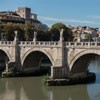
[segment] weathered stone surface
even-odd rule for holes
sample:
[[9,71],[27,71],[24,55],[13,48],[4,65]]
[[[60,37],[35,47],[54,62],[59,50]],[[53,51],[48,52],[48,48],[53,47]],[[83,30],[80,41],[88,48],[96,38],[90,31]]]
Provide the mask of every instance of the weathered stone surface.
[[[51,77],[57,78],[61,78],[69,76],[69,74],[77,73],[81,71],[82,72],[88,71],[87,70],[89,60],[86,60],[92,57],[90,56],[93,54],[100,55],[100,43],[94,42],[74,42],[64,42],[60,40],[61,41],[55,42],[46,42],[40,41],[42,42],[36,41],[26,41],[28,42],[22,41],[18,42],[18,46],[19,52],[18,52],[20,59],[19,57],[21,64],[21,67],[22,65],[24,70],[24,66],[23,65],[26,59],[30,53],[38,51],[44,54],[48,57],[52,64],[51,69]],[[16,42],[14,41],[0,41],[0,50],[4,51],[10,60],[10,62],[15,62],[15,52]],[[36,58],[32,59],[35,60],[35,59]],[[38,58],[37,58],[37,59],[41,60]],[[36,62],[35,64],[37,64]]]

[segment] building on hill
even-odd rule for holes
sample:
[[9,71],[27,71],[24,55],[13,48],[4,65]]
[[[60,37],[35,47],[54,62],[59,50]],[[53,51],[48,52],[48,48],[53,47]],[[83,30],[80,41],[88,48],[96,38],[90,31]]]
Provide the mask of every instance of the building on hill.
[[7,22],[20,23],[25,23],[25,19],[21,17],[16,13],[11,11],[2,11],[4,12],[0,12],[0,21],[3,22]]
[[25,19],[25,22],[30,22],[31,20],[31,9],[26,7],[20,7],[15,11],[20,17]]
[[44,30],[45,29],[49,28],[46,26],[48,25],[45,25],[37,19],[37,14],[31,12],[31,9],[26,7],[19,7],[17,10],[13,11],[4,11],[0,12],[0,21],[3,22],[7,22],[20,23],[27,23],[27,22],[32,24],[32,25]]
[[89,38],[91,38],[94,42],[97,38],[97,34],[99,36],[98,34],[100,33],[98,29],[97,28],[93,28],[85,26],[84,27],[80,26],[71,27],[70,25],[70,29],[71,29],[73,33],[74,41],[80,42],[81,41],[90,41]]

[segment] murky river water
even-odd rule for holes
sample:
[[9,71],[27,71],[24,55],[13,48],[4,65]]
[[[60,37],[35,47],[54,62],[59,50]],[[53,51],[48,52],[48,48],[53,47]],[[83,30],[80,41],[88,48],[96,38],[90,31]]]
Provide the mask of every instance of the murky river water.
[[92,72],[96,72],[96,76],[97,78],[95,83],[84,85],[80,85],[64,86],[57,86],[51,87],[43,86],[41,82],[41,77],[30,77],[14,78],[4,78],[0,79],[0,100],[100,100],[100,61],[99,63],[100,59],[100,58],[96,58],[98,59],[96,61],[92,61],[92,63],[90,65],[89,70],[94,71]]

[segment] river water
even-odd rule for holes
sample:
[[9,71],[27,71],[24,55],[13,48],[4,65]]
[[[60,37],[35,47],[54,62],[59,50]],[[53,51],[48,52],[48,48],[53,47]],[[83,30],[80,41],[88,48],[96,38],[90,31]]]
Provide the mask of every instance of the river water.
[[50,87],[42,85],[41,81],[41,77],[29,77],[13,78],[4,78],[0,79],[0,100],[100,100],[100,57],[97,57],[96,60],[94,60],[90,63],[89,68],[89,70],[96,73],[96,82],[91,84],[81,85],[62,86],[52,86]]

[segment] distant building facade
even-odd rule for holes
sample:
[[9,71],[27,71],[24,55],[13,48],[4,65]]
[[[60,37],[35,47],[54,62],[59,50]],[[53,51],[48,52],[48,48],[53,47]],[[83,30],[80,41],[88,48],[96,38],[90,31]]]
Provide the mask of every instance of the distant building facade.
[[96,38],[97,39],[98,36],[100,36],[99,34],[100,34],[99,30],[97,28],[93,28],[85,26],[84,27],[80,26],[70,27],[72,26],[68,27],[71,29],[73,33],[74,41],[80,42],[81,41],[87,41],[87,36],[91,36],[91,37],[94,42]]
[[25,23],[25,19],[21,17],[16,13],[11,11],[2,11],[4,12],[0,12],[0,21],[3,22],[7,22],[20,23]]

